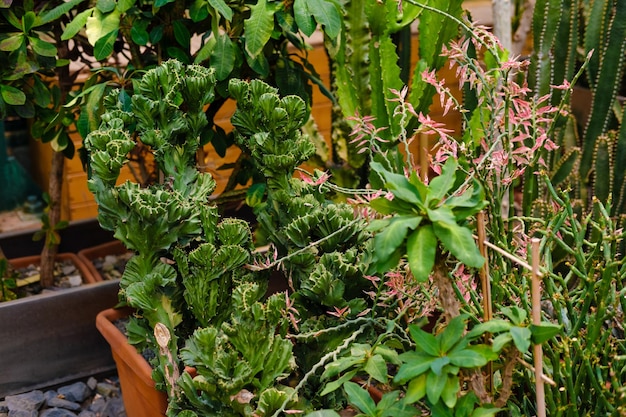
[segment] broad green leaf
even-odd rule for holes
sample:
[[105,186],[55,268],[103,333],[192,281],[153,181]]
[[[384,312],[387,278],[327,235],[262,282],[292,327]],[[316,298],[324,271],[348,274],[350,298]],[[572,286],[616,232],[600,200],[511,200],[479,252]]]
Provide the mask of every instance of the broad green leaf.
[[516,326],[511,328],[510,333],[513,339],[513,341],[517,349],[522,353],[527,352],[530,346],[532,334],[530,329],[527,327],[520,327]]
[[394,378],[394,382],[399,383],[404,383],[421,375],[426,373],[430,369],[430,365],[436,358],[436,357],[419,352],[413,351],[400,355],[404,363],[399,369]]
[[478,249],[470,230],[457,224],[436,222],[433,225],[435,233],[442,245],[453,255],[460,261],[468,266],[478,268],[482,267],[485,261]]
[[36,19],[36,14],[32,11],[27,11],[24,15],[22,19],[22,29],[24,33],[28,33],[33,27],[35,23]]
[[387,372],[387,364],[383,357],[379,355],[372,355],[367,361],[363,369],[373,378],[378,381],[382,383],[387,383],[388,379]]
[[211,67],[216,69],[215,75],[217,80],[220,81],[225,80],[230,74],[234,68],[236,59],[234,47],[230,37],[226,34],[220,34],[217,39],[214,50],[211,54]]
[[116,6],[117,10],[121,13],[123,13],[127,12],[130,8],[134,6],[136,0],[118,0]]
[[498,319],[493,319],[486,322],[477,325],[466,335],[470,338],[475,338],[481,336],[485,333],[497,334],[498,333],[510,330],[512,324],[506,320]]
[[383,260],[390,256],[394,251],[402,245],[409,230],[413,230],[418,226],[422,219],[420,216],[396,216],[391,219],[389,225],[381,232],[376,234],[374,240],[376,258]]
[[438,376],[442,376],[442,369],[447,365],[450,363],[450,357],[446,356],[442,356],[444,357],[439,357],[432,361],[430,365],[430,369]]
[[208,0],[208,3],[222,15],[226,20],[231,21],[233,16],[233,12],[231,8],[222,0]]
[[402,200],[398,199],[390,200],[385,197],[377,197],[369,202],[370,207],[382,214],[415,214],[414,206]]
[[34,51],[39,55],[47,57],[55,57],[57,54],[57,50],[56,46],[52,44],[38,38],[29,36],[28,38],[29,42],[32,46]]
[[93,8],[90,8],[78,14],[65,28],[61,37],[62,40],[68,40],[73,38],[86,24],[89,17],[93,12]]
[[118,31],[116,30],[109,33],[100,38],[94,45],[94,56],[97,60],[101,60],[105,59],[112,54],[115,41],[117,40]]
[[108,14],[104,15],[96,9],[92,15],[88,17],[86,25],[86,33],[89,43],[95,46],[96,42],[104,36],[119,29],[120,19],[120,12],[116,10]]
[[411,404],[416,402],[422,399],[426,394],[426,388],[427,374],[423,373],[416,378],[412,379],[409,383],[407,388],[405,400]]
[[463,337],[465,329],[465,323],[466,315],[459,315],[451,320],[442,332],[439,337],[440,343],[440,348],[442,352],[449,352]]
[[454,184],[458,165],[454,158],[448,158],[442,168],[441,174],[431,180],[428,187],[429,191],[428,198],[429,201],[433,200],[438,202],[446,196]]
[[311,36],[316,28],[316,23],[312,16],[312,15],[307,6],[308,0],[295,0],[293,6],[293,11],[295,20],[299,30],[306,36]]
[[472,368],[484,366],[488,361],[484,356],[476,352],[469,349],[464,349],[457,352],[450,353],[448,357],[449,357],[452,364],[460,367],[467,368]]
[[344,385],[344,389],[346,392],[348,398],[348,402],[358,408],[362,412],[368,415],[373,415],[376,411],[376,405],[374,401],[366,390],[362,389],[359,385],[351,381],[347,381]]
[[178,44],[185,48],[189,48],[191,36],[189,31],[185,25],[183,20],[179,19],[172,22],[174,36]]
[[324,28],[324,32],[331,38],[335,38],[338,36],[341,29],[341,24],[342,18],[339,10],[333,1],[326,0],[307,0],[307,8],[313,15],[318,23]]
[[409,235],[407,241],[407,256],[410,269],[417,281],[422,282],[428,281],[429,276],[434,266],[437,246],[437,240],[432,225],[428,224],[420,227]]
[[8,52],[14,51],[18,49],[22,46],[25,41],[25,37],[23,33],[18,33],[14,35],[0,41],[0,50]]
[[418,206],[422,204],[418,189],[403,175],[398,174],[388,171],[378,162],[371,162],[370,167],[377,173],[382,176],[386,186],[394,195],[396,197],[407,202]]
[[541,344],[545,342],[560,333],[562,327],[560,325],[544,322],[538,325],[532,324],[529,327],[531,331],[532,335],[532,342],[535,344]]
[[41,26],[52,22],[57,20],[75,8],[79,4],[86,0],[68,0],[70,1],[65,1],[60,4],[52,9],[40,15],[37,21],[37,26]]
[[516,306],[509,307],[503,307],[500,312],[506,316],[506,317],[510,319],[513,324],[519,326],[523,324],[526,321],[528,313],[523,309]]
[[366,358],[362,357],[347,356],[347,357],[340,358],[335,361],[328,364],[325,368],[321,378],[324,380],[333,377],[354,366],[358,364],[362,364]]
[[416,344],[416,351],[422,351],[432,356],[437,357],[441,354],[439,342],[435,336],[423,330],[416,325],[409,325],[409,332],[411,337]]
[[446,406],[450,408],[454,408],[456,404],[458,397],[458,393],[460,389],[460,384],[458,376],[453,376],[448,378],[441,394],[441,398],[446,405]]
[[114,0],[97,0],[96,4],[96,8],[101,12],[104,13],[108,13],[114,10],[116,6],[116,1]]
[[336,390],[342,386],[346,382],[351,380],[356,375],[357,371],[353,369],[353,371],[348,372],[343,375],[339,378],[328,383],[324,387],[324,388],[320,394],[322,397]]
[[325,410],[318,410],[307,414],[303,417],[340,417],[340,416],[336,411],[327,409]]
[[211,36],[206,40],[205,44],[201,47],[196,56],[194,60],[194,64],[200,64],[210,58],[214,50],[217,43],[215,36]]
[[256,4],[250,6],[251,12],[250,17],[244,21],[244,28],[246,36],[245,45],[245,49],[248,55],[253,58],[260,54],[270,38],[274,27],[274,9],[268,5],[266,0],[259,0]]
[[473,411],[471,415],[471,417],[490,417],[495,416],[498,412],[503,410],[500,408],[493,407],[491,408],[483,407],[479,407]]
[[144,46],[147,45],[150,39],[150,35],[147,31],[147,25],[142,22],[136,22],[131,28],[130,35],[131,33],[131,39],[138,45]]
[[445,387],[448,377],[445,375],[439,376],[431,372],[427,374],[426,394],[429,401],[433,404],[438,402]]
[[21,91],[14,87],[0,84],[0,93],[4,101],[8,104],[14,106],[18,106],[23,105],[26,101],[26,95]]
[[510,332],[506,332],[499,335],[494,338],[492,344],[492,350],[495,352],[499,352],[508,344],[513,340],[513,338]]

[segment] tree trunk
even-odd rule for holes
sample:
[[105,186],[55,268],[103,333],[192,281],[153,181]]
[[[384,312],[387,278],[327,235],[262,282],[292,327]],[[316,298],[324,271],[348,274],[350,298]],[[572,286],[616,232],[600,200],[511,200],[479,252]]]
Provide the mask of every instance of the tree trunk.
[[[53,228],[61,219],[61,202],[63,175],[65,158],[61,152],[53,152],[49,182],[50,205],[48,214],[50,227]],[[40,274],[41,276],[41,285],[45,288],[52,286],[54,283],[54,275],[53,277],[55,259],[58,252],[58,243],[50,244],[46,241],[41,256]],[[49,232],[53,232],[51,229]]]

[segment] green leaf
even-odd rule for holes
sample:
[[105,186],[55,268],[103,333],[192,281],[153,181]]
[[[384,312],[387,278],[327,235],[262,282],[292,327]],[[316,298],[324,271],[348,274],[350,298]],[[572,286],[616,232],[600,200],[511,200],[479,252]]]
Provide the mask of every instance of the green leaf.
[[294,17],[299,30],[307,37],[311,36],[314,32],[316,28],[316,23],[312,16],[312,15],[307,6],[308,0],[295,0],[293,6]]
[[22,29],[24,33],[28,33],[33,27],[35,23],[36,19],[36,15],[33,11],[29,11],[24,14],[24,15],[22,19]]
[[104,13],[108,13],[114,10],[116,6],[116,1],[114,0],[97,0],[96,4],[96,8],[101,12]]
[[388,380],[387,371],[387,364],[383,357],[379,355],[372,355],[367,361],[363,369],[373,378],[378,381],[385,384]]
[[406,392],[405,402],[406,401],[411,404],[416,402],[422,399],[426,394],[426,388],[427,374],[423,373],[416,378],[412,379],[409,383]]
[[503,410],[500,408],[492,407],[486,408],[488,407],[479,407],[472,412],[471,417],[490,417],[495,416],[498,412]]
[[430,365],[430,368],[436,375],[441,376],[442,374],[442,369],[447,365],[450,363],[450,357],[446,356],[442,356],[444,357],[439,357],[432,361]]
[[509,322],[505,320],[499,319],[493,319],[486,322],[477,325],[466,335],[472,339],[481,336],[486,333],[496,334],[502,332],[510,330],[513,325]]
[[466,315],[459,315],[451,320],[442,332],[439,337],[440,343],[440,348],[442,352],[449,352],[463,337],[465,329],[465,323]]
[[231,8],[222,0],[208,0],[209,4],[221,14],[226,20],[231,21],[233,17],[233,12]]
[[418,190],[405,176],[388,171],[382,167],[381,163],[373,162],[369,166],[380,175],[381,175],[385,182],[385,186],[394,194],[394,196],[409,203],[414,204],[419,206],[422,205],[422,200]]
[[250,58],[254,58],[259,55],[270,38],[274,27],[274,9],[268,5],[266,0],[259,0],[256,5],[250,5],[251,13],[249,18],[244,21],[244,28],[246,36],[245,45],[245,49]]
[[494,338],[492,344],[492,350],[495,352],[499,352],[508,344],[513,340],[512,334],[509,332],[505,333],[503,333]]
[[439,376],[432,372],[427,374],[426,390],[426,394],[428,399],[432,404],[436,404],[439,400],[448,380],[448,377],[444,375],[443,376]]
[[93,8],[90,8],[78,14],[65,28],[61,37],[62,40],[68,40],[73,38],[86,24],[89,17],[93,12]]
[[453,365],[465,368],[472,368],[484,366],[488,361],[484,356],[479,353],[469,349],[464,349],[459,351],[450,353],[449,355],[450,361]]
[[118,0],[116,6],[117,10],[121,13],[123,13],[127,12],[130,8],[134,6],[135,2],[135,0]]
[[381,232],[376,234],[374,239],[375,249],[375,254],[377,259],[385,260],[387,258],[402,245],[409,229],[413,230],[418,226],[422,219],[420,216],[396,216],[391,219],[388,226]]
[[97,41],[94,46],[94,57],[98,60],[103,60],[112,54],[113,50],[114,44],[117,38],[118,32],[117,30],[109,33],[104,36]]
[[341,29],[341,15],[339,9],[332,1],[324,0],[307,0],[307,9],[312,13],[316,20],[323,28],[325,33],[331,38],[335,38],[338,36]]
[[14,51],[20,48],[24,43],[26,38],[23,33],[19,33],[14,35],[0,41],[0,50],[8,52]]
[[189,31],[182,20],[179,19],[172,22],[174,36],[178,44],[185,48],[189,48],[191,36]]
[[510,333],[513,339],[513,341],[517,349],[522,353],[527,352],[530,346],[532,334],[530,329],[526,327],[520,327],[516,326],[510,329]]
[[332,410],[319,410],[312,412],[305,415],[305,417],[340,417],[340,416],[336,411]]
[[86,25],[86,33],[89,43],[95,46],[96,42],[106,35],[118,30],[120,22],[120,12],[116,10],[108,14],[104,15],[96,9],[92,15],[88,17]]
[[409,325],[409,332],[411,337],[416,344],[416,350],[424,352],[432,356],[436,357],[440,357],[440,346],[439,342],[435,336],[423,330],[416,325]]
[[458,376],[453,376],[448,378],[444,387],[441,394],[441,398],[447,407],[454,408],[456,404],[458,397],[458,393],[460,389],[460,384]]
[[447,223],[437,222],[433,224],[435,234],[446,249],[460,261],[468,266],[478,268],[482,267],[485,261],[480,253],[470,230],[455,223]]
[[409,351],[400,356],[404,363],[400,368],[394,378],[394,382],[399,383],[404,383],[421,375],[426,373],[430,368],[430,364],[437,358],[422,352]]
[[501,309],[501,313],[511,320],[512,323],[517,326],[521,326],[526,321],[527,317],[527,312],[524,310],[516,306],[512,306],[510,307],[504,307]]
[[214,49],[211,54],[211,67],[216,69],[215,75],[217,80],[220,81],[225,80],[230,74],[234,68],[236,59],[234,46],[230,38],[227,34],[220,34],[217,39]]
[[326,384],[320,395],[324,396],[336,390],[342,386],[346,382],[351,380],[356,374],[358,370],[354,370],[346,373],[336,380],[334,380]]
[[544,322],[538,325],[532,324],[529,327],[531,331],[532,335],[532,342],[535,344],[541,344],[545,342],[555,336],[561,332],[562,326],[551,323]]
[[418,228],[409,235],[407,241],[407,254],[410,270],[418,282],[424,282],[428,281],[429,276],[434,266],[437,246],[437,240],[432,225],[428,224]]
[[55,57],[57,54],[57,50],[56,46],[52,44],[38,38],[29,36],[28,38],[29,42],[32,46],[35,53],[42,56],[51,57]]
[[85,0],[68,0],[70,1],[65,1],[60,4],[47,12],[40,15],[37,22],[37,26],[41,26],[50,23],[59,19],[64,15],[74,9],[78,5]]
[[21,91],[11,86],[0,84],[0,93],[3,99],[6,103],[10,105],[15,106],[23,105],[26,101],[26,95]]
[[362,389],[359,385],[353,382],[349,381],[344,384],[344,389],[347,395],[349,403],[357,408],[362,412],[368,415],[375,415],[376,409],[376,405],[374,401],[366,390]]
[[438,202],[445,197],[445,196],[451,189],[455,182],[455,176],[458,165],[454,158],[448,158],[442,168],[441,174],[430,181],[428,188],[429,192],[428,201],[434,200]]

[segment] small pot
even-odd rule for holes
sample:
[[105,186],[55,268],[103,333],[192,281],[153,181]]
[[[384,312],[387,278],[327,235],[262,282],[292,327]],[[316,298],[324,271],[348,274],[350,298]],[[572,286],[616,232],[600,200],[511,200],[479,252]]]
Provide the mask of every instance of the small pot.
[[128,343],[127,337],[114,325],[115,321],[129,316],[132,312],[131,308],[117,309],[110,308],[101,312],[96,316],[96,327],[111,346],[112,355],[117,367],[127,417],[150,417],[165,416],[168,404],[166,393],[157,390],[152,379],[152,369],[150,365],[136,349]]

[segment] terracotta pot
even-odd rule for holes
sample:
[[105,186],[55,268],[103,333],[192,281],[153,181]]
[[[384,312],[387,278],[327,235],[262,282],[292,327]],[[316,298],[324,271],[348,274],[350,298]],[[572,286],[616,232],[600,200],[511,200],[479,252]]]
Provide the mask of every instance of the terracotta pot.
[[96,318],[96,327],[111,346],[112,355],[117,367],[127,417],[150,417],[165,416],[167,408],[167,395],[163,392],[156,390],[154,382],[151,377],[152,369],[148,362],[141,356],[133,346],[128,343],[126,336],[114,325],[115,321],[129,316],[133,310],[127,309],[108,309],[99,313]]
[[105,280],[95,266],[93,262],[95,259],[102,258],[108,255],[121,255],[127,253],[128,249],[118,240],[112,241],[88,248],[83,249],[78,252],[78,256],[87,266],[94,276],[100,277],[100,280]]

